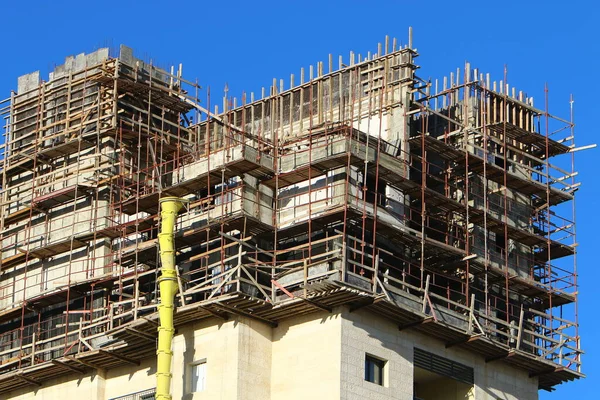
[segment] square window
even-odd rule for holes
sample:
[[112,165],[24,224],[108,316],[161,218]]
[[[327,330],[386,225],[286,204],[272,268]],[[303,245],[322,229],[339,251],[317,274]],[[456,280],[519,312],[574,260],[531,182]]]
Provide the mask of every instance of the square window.
[[206,361],[202,361],[197,363],[192,364],[191,369],[191,393],[197,392],[201,392],[205,390],[206,380]]
[[383,386],[384,382],[384,372],[386,361],[376,357],[366,354],[365,359],[365,380]]

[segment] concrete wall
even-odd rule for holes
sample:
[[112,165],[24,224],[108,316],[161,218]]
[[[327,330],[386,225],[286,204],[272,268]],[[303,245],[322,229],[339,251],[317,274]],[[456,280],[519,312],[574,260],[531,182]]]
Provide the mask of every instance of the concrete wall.
[[[0,279],[0,309],[12,307],[27,299],[64,286],[69,282],[74,283],[110,272],[105,268],[112,258],[111,245],[100,237],[95,241],[91,241],[84,247],[77,248],[70,252],[65,252],[42,260],[31,257],[26,268],[22,263],[9,269]],[[16,237],[21,245],[29,240],[29,246],[25,245],[20,247],[22,249],[35,250],[42,247],[67,240],[72,236],[85,234],[109,227],[109,203],[105,200],[94,201],[88,198],[68,203],[52,209],[48,214],[55,217],[45,223],[43,215],[33,219],[38,223],[31,227],[29,232],[24,229],[9,237],[2,242],[5,247],[1,254],[4,258],[18,253],[15,244]],[[73,213],[74,204],[78,209]],[[12,228],[5,233],[12,232]]]
[[[358,63],[351,62],[349,66],[328,74],[318,70],[303,84],[282,92],[277,88],[273,88],[270,96],[235,109],[223,117],[246,132],[257,132],[264,139],[271,139],[277,134],[280,144],[306,133],[308,129],[326,122],[341,121],[359,121],[372,116],[375,120],[380,114],[382,104],[398,108],[397,117],[403,116],[406,99],[412,85],[413,73],[412,65],[413,57],[411,51],[405,50],[383,58],[376,58],[370,61],[362,60]],[[399,127],[392,129],[382,129],[382,139],[396,143],[405,128]],[[211,131],[210,135],[211,139],[217,138],[222,129],[221,125],[212,123],[210,127]],[[379,130],[379,122],[370,123],[372,129]],[[201,123],[202,127],[202,136],[206,136],[205,123]],[[384,78],[386,84],[382,93],[382,82]]]
[[342,320],[339,314],[318,313],[300,317],[280,323],[273,331],[271,400],[340,399],[341,334]]
[[[217,319],[200,322],[179,330],[179,334],[174,338],[173,347],[174,354],[172,390],[173,398],[180,399],[203,399],[207,398],[222,399],[235,399],[237,392],[236,383],[237,367],[237,356],[239,352],[237,323],[233,321],[221,323]],[[206,360],[207,365],[206,378],[206,387],[204,392],[195,394],[190,393],[191,389],[190,383],[191,365],[201,360]],[[154,387],[156,383],[152,382],[147,388]]]
[[[227,321],[212,319],[201,321],[179,329],[173,343],[174,357],[172,398],[188,400],[219,399],[253,400],[336,399],[350,400],[367,399],[377,400],[412,399],[414,368],[412,363],[415,346],[474,368],[475,380],[474,390],[459,391],[476,400],[492,399],[496,400],[537,399],[537,379],[529,378],[527,373],[498,362],[486,363],[484,358],[457,348],[446,349],[443,343],[408,330],[399,332],[397,324],[362,309],[351,314],[346,308],[338,308],[331,314],[323,312],[301,316],[281,322],[276,328],[245,318],[238,318]],[[82,377],[64,378],[44,383],[38,390],[24,389],[8,394],[6,398],[22,400],[28,399],[85,398],[103,400],[152,388],[155,384],[155,360],[149,357],[137,368],[126,366],[103,373],[92,373]],[[367,353],[387,361],[383,387],[364,380],[365,357]],[[190,393],[190,376],[192,363],[203,360],[207,362],[206,385],[204,392]]]
[[[72,236],[86,234],[106,228],[112,225],[109,201],[91,192],[84,194],[79,190],[77,200],[55,205],[43,213],[34,212],[31,220],[25,219],[4,228],[1,244],[1,255],[3,259],[13,256],[27,250],[35,250],[49,245],[67,240]],[[90,242],[87,248],[80,248],[40,260],[30,256],[25,269],[25,263],[6,269],[0,280],[0,309],[18,305],[21,301],[54,289],[69,282],[68,272],[71,272],[70,282],[79,281],[108,272],[104,268],[112,258],[110,244],[102,240]],[[108,153],[115,152],[108,148],[103,148],[100,156],[93,148],[83,151],[79,160],[74,156],[58,161],[70,164],[66,167],[56,168],[53,172],[37,178],[33,184],[31,172],[21,174],[7,191],[10,204],[4,209],[7,214],[15,212],[29,205],[32,199],[77,185],[89,186],[96,168],[108,167]],[[45,173],[50,170],[41,166]]]
[[[486,363],[483,357],[455,348],[446,348],[444,343],[409,330],[400,332],[397,325],[388,320],[365,311],[360,310],[353,313],[344,312],[342,320],[342,354],[341,399],[355,400],[367,398],[376,400],[399,399],[412,399],[414,369],[412,365],[414,346],[474,368],[475,378],[475,399],[525,400],[538,398],[537,390],[538,384],[537,379],[529,377],[527,372],[513,368],[499,362]],[[364,362],[365,352],[387,360],[388,380],[387,387],[373,384],[364,380]]]

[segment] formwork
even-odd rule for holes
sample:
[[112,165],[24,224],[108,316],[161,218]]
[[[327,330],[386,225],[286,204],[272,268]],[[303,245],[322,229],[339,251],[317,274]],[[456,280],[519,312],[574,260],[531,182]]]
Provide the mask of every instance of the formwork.
[[275,326],[280,320],[320,310],[332,312],[335,307],[365,308],[398,323],[399,330],[412,329],[484,357],[489,362],[503,362],[528,371],[544,390],[582,376],[577,315],[577,284],[574,192],[579,188],[574,169],[574,122],[550,115],[546,102],[544,110],[533,107],[533,100],[503,81],[495,82],[469,65],[438,82],[424,81],[417,76],[416,51],[411,44],[403,47],[387,40],[366,57],[352,53],[335,68],[332,58],[291,79],[288,89],[278,80],[258,98],[225,99],[217,107],[197,83],[183,79],[181,67],[164,70],[134,57],[132,50],[122,45],[117,55],[105,49],[69,58],[43,82],[37,72],[19,78],[18,90],[0,105],[5,124],[1,159],[0,392],[10,391],[64,375],[131,364],[156,354],[159,198],[175,195],[188,201],[176,224],[178,286],[175,326],[206,318],[244,316]]

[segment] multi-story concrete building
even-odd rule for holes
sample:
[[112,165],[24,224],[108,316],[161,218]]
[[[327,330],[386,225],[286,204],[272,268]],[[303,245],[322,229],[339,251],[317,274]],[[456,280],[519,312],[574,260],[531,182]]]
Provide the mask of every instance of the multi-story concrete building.
[[69,58],[42,81],[38,72],[20,77],[17,91],[0,106],[5,119],[2,151],[0,317],[0,398],[34,398],[146,399],[155,397],[160,262],[158,257],[159,199],[175,195],[185,203],[175,226],[177,281],[171,393],[177,399],[486,399],[535,399],[539,390],[582,377],[576,308],[577,298],[574,210],[568,205],[578,187],[572,167],[573,123],[534,107],[533,99],[467,65],[441,81],[427,82],[417,77],[416,50],[387,40],[376,52],[318,64],[291,81],[288,90],[278,81],[259,98],[227,99],[214,109],[197,84],[183,78],[181,68],[166,71],[140,60],[124,45],[114,56],[106,49]]

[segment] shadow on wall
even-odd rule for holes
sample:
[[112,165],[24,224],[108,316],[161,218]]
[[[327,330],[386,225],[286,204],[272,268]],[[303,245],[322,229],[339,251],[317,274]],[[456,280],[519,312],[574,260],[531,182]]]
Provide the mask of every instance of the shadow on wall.
[[[191,373],[191,365],[197,360],[195,356],[196,352],[195,341],[195,329],[187,329],[181,333],[184,340],[185,349],[183,353],[183,372],[180,378],[180,385],[182,392],[181,400],[189,400],[193,398],[193,394],[189,392],[191,391],[190,385],[191,379],[190,375]],[[217,330],[221,330],[223,326],[229,320],[215,319],[210,318],[208,321],[207,326],[217,321]],[[172,388],[176,385],[176,381],[177,377],[173,376]],[[239,321],[235,320],[233,326],[234,330],[237,326]],[[202,330],[202,326],[198,328]],[[177,338],[177,331],[175,336]]]
[[[284,321],[275,328],[273,328],[272,343],[280,340],[286,335],[292,325]],[[315,320],[316,314],[312,313],[307,315],[297,317],[293,319],[294,323],[293,325],[297,325]],[[320,324],[323,324],[338,317],[340,313],[336,313],[318,312],[322,315],[320,319]]]

